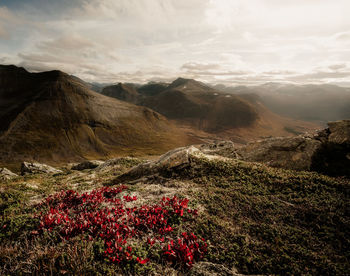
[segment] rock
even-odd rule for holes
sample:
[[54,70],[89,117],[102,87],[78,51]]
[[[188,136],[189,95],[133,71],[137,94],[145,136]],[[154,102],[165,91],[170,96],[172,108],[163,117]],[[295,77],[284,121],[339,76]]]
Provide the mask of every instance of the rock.
[[71,167],[72,170],[79,170],[79,171],[87,169],[92,169],[96,168],[101,165],[105,163],[104,161],[96,160],[89,160],[78,164]]
[[11,179],[15,177],[18,177],[18,175],[12,172],[6,168],[0,168],[0,179],[2,180],[6,180]]
[[190,165],[191,161],[191,156],[205,156],[199,149],[193,146],[188,147],[183,147],[172,150],[168,152],[163,155],[157,160],[144,163],[132,168],[131,170],[124,174],[118,177],[113,184],[122,182],[124,181],[133,180],[149,175],[153,175],[159,173],[159,172],[170,171],[174,169],[179,169],[184,168]]
[[328,124],[330,133],[328,137],[328,141],[329,143],[342,144],[350,144],[350,120],[340,120],[342,121],[329,122]]
[[309,170],[312,165],[312,158],[322,144],[319,140],[298,136],[300,137],[287,137],[271,138],[250,143],[247,145],[237,150],[240,159],[251,162],[263,162],[270,166],[298,170]]
[[205,154],[218,155],[231,158],[237,158],[238,156],[233,142],[231,141],[217,141],[213,143],[200,145],[199,149]]
[[190,162],[190,156],[193,155],[203,155],[201,151],[197,148],[193,146],[189,146],[191,147],[186,147],[178,148],[174,150],[168,152],[160,157],[157,161],[149,163],[152,170],[157,170],[170,169],[175,167],[184,166],[188,165]]
[[38,163],[34,163],[24,162],[21,165],[21,173],[22,175],[36,173],[46,173],[51,174],[62,173],[62,171],[60,170],[45,164]]
[[239,276],[244,274],[241,274],[237,273],[236,269],[234,268],[231,270],[220,264],[216,264],[209,262],[199,262],[195,264],[194,265],[190,271],[190,275],[193,276]]
[[327,139],[323,141],[322,145],[314,155],[312,159],[312,170],[322,173],[334,176],[345,176],[350,177],[350,120],[343,120],[341,121],[329,122],[328,124],[329,128],[323,131],[327,135]]

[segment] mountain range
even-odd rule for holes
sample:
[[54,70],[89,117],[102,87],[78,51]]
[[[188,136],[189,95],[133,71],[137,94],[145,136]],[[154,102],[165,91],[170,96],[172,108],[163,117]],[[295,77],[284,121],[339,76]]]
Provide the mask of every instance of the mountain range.
[[0,161],[6,163],[21,160],[49,160],[62,161],[82,159],[105,158],[117,154],[156,154],[177,146],[195,142],[160,114],[146,107],[142,107],[102,95],[92,91],[78,79],[59,71],[52,71],[40,73],[29,73],[25,69],[12,66],[0,66]]
[[[282,108],[287,102],[287,98],[296,99],[291,87],[287,95],[281,87],[276,84],[269,84],[259,87],[237,87],[211,86],[192,79],[179,78],[170,83],[154,82],[143,85],[128,83],[104,86],[103,90],[101,85],[88,83],[76,77],[57,70],[38,73],[31,73],[22,68],[11,65],[0,65],[0,163],[17,162],[24,159],[29,160],[64,162],[86,159],[104,159],[118,155],[148,155],[159,154],[174,147],[225,139],[241,144],[258,139],[274,136],[291,136],[307,132],[312,132],[320,127],[321,119],[306,123],[307,116],[290,108]],[[345,100],[343,104],[344,117],[348,112]],[[326,96],[331,92],[321,92]],[[281,108],[277,99],[281,99]],[[303,95],[307,92],[299,92]]]
[[324,126],[329,121],[341,120],[346,118],[350,118],[350,88],[337,86],[332,84],[314,84],[300,85],[270,82],[257,86],[234,86],[216,85],[214,88],[227,93],[231,93],[237,95],[254,94],[259,96],[261,102],[265,105],[272,111],[282,116],[286,116],[300,120],[322,123]]
[[186,126],[192,130],[202,131],[207,137],[217,137],[229,139],[238,142],[246,142],[258,138],[269,136],[282,136],[300,133],[317,128],[317,125],[296,120],[291,119],[271,112],[256,95],[247,95],[249,94],[238,95],[224,92],[192,79],[179,78],[169,84],[161,83],[153,83],[140,86],[133,86],[120,83],[116,85],[108,86],[102,90],[102,94],[139,105],[148,107],[167,117],[179,126]]

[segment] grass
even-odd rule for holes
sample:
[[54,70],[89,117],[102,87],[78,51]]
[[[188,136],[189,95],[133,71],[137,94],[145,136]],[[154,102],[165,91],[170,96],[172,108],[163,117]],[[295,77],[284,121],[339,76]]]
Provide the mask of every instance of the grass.
[[202,235],[214,244],[208,257],[209,261],[222,263],[228,266],[235,265],[241,273],[272,274],[281,274],[346,275],[350,270],[349,262],[350,252],[349,242],[350,226],[348,209],[350,205],[349,198],[350,185],[348,180],[331,178],[314,173],[300,172],[269,168],[262,165],[257,165],[235,161],[230,162],[222,161],[210,161],[203,159],[197,159],[195,168],[180,172],[180,177],[189,179],[204,188],[193,195],[205,208],[205,212],[200,223],[194,227]]
[[[301,172],[270,168],[263,165],[238,161],[210,160],[193,157],[192,166],[181,170],[161,173],[161,183],[156,177],[146,183],[140,183],[130,186],[130,191],[150,201],[171,192],[179,196],[186,196],[191,200],[191,207],[199,209],[199,216],[196,223],[181,226],[182,230],[192,231],[207,239],[209,246],[206,261],[222,264],[230,269],[234,266],[242,273],[257,274],[300,275],[345,275],[349,273],[350,243],[349,195],[350,187],[349,179],[329,177],[315,173]],[[57,244],[52,236],[32,237],[31,231],[36,229],[38,221],[32,216],[36,211],[34,203],[48,195],[63,189],[74,189],[81,191],[99,187],[136,164],[129,160],[123,160],[116,170],[99,172],[91,179],[91,172],[67,172],[57,176],[36,175],[20,177],[12,181],[4,181],[0,187],[0,274],[37,273],[100,275],[135,274],[177,274],[182,273],[161,260],[131,267],[114,266],[98,257],[102,246],[95,242],[83,241],[77,238]],[[144,248],[138,249],[143,255]]]

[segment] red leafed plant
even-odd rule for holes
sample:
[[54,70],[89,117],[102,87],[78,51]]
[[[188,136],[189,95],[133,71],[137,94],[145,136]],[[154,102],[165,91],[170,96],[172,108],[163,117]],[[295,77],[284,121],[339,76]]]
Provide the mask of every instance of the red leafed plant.
[[197,214],[197,210],[188,209],[189,199],[180,199],[175,196],[171,198],[164,197],[159,204],[149,205],[143,205],[138,207],[126,208],[124,203],[136,201],[137,196],[126,195],[122,197],[119,194],[128,188],[122,185],[114,188],[106,187],[93,190],[88,193],[80,193],[70,190],[64,191],[48,197],[41,205],[43,210],[37,216],[40,220],[38,231],[33,231],[33,234],[40,234],[46,231],[58,233],[65,240],[78,236],[91,240],[102,240],[105,248],[102,255],[113,263],[122,263],[129,262],[145,264],[149,261],[149,257],[144,258],[134,253],[133,246],[141,243],[148,248],[153,247],[155,243],[159,244],[164,258],[173,264],[179,264],[184,267],[190,268],[193,263],[202,259],[207,250],[207,245],[204,240],[198,238],[192,233],[182,233],[181,237],[176,237],[176,223],[180,221],[192,220]]
[[163,252],[168,260],[175,264],[178,263],[183,263],[190,267],[197,261],[203,258],[205,253],[207,250],[207,245],[202,238],[200,239],[192,233],[183,232],[181,237],[175,241],[171,239],[169,244],[163,248]]

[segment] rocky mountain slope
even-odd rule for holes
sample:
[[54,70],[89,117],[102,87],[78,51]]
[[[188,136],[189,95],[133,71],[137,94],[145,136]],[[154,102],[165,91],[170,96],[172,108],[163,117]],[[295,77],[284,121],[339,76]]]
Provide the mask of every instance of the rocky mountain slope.
[[25,69],[12,66],[0,66],[0,162],[5,163],[26,160],[50,160],[55,162],[82,159],[105,158],[118,154],[153,154],[163,152],[177,145],[189,144],[193,142],[163,116],[145,107],[141,107],[98,94],[90,90],[78,79],[59,71],[54,71],[39,73],[29,73]]

